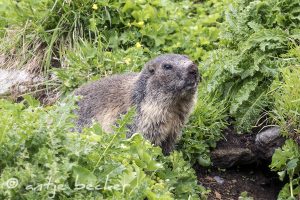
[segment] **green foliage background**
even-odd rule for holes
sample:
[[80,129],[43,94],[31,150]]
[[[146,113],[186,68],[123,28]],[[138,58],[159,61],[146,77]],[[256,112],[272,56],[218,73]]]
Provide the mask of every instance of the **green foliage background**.
[[229,6],[225,15],[225,21],[222,26],[220,46],[218,50],[212,52],[205,64],[206,73],[209,81],[207,91],[220,93],[220,99],[228,98],[228,108],[230,115],[236,119],[235,126],[239,133],[250,131],[268,106],[272,106],[273,103],[269,93],[269,88],[272,82],[278,74],[281,68],[299,63],[293,52],[298,48],[300,36],[299,1],[282,0],[280,1],[242,1],[234,1],[234,4]]
[[[1,147],[0,156],[1,177],[0,178],[0,199],[45,199],[49,198],[72,199],[145,199],[197,199],[205,196],[205,191],[202,187],[197,185],[196,177],[189,164],[183,160],[181,153],[175,152],[167,158],[163,156],[160,148],[154,147],[148,142],[143,139],[141,135],[134,135],[131,139],[126,139],[126,126],[134,112],[129,113],[120,120],[120,127],[116,128],[114,135],[103,133],[98,123],[80,133],[70,131],[74,128],[74,122],[75,116],[71,113],[75,108],[73,99],[69,97],[54,106],[46,108],[41,107],[38,102],[27,95],[24,102],[16,104],[4,100],[0,101],[1,138],[0,143]],[[14,188],[9,188],[7,181],[15,177],[20,183]]]

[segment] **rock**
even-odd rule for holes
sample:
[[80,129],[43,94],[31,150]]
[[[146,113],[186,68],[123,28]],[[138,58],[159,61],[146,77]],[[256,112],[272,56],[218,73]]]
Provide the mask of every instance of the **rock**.
[[235,148],[218,149],[218,148],[211,153],[211,158],[214,166],[224,168],[229,168],[233,166],[240,165],[252,164],[253,163],[256,161],[256,156],[250,149],[246,148],[242,148],[234,147]]
[[215,181],[219,184],[223,184],[224,183],[224,179],[218,176],[215,176],[213,177]]
[[0,69],[0,96],[10,96],[11,94],[18,95],[23,94],[29,91],[34,87],[32,86],[38,83],[43,81],[43,78],[30,73],[24,70],[16,70]]
[[256,135],[255,141],[255,145],[257,150],[257,154],[261,159],[270,160],[276,148],[281,147],[283,144],[285,140],[280,134],[280,128],[278,127],[271,127],[273,128],[268,128],[268,129]]
[[251,133],[253,134],[248,133],[239,135],[230,130],[226,131],[224,135],[225,139],[219,142],[218,143],[216,148],[211,153],[211,160],[214,166],[222,168],[228,168],[239,165],[246,165],[256,163],[262,161],[271,161],[272,156],[276,148],[281,147],[283,144],[285,139],[280,135],[280,131],[279,127],[272,127],[257,134]]

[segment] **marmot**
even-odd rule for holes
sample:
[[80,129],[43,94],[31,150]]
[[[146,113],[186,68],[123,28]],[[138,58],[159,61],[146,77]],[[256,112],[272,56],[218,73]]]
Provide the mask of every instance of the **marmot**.
[[196,101],[197,86],[199,82],[200,78],[197,65],[184,55],[176,54],[163,54],[147,62],[140,73],[132,73],[120,75],[114,75],[83,86],[75,91],[75,95],[79,95],[83,97],[78,103],[79,109],[77,113],[79,117],[77,124],[80,130],[82,127],[91,123],[93,119],[99,121],[104,131],[111,132],[113,126],[120,115],[126,113],[130,107],[136,106],[136,115],[132,123],[129,127],[130,131],[127,135],[129,137],[136,132],[142,133],[144,137],[152,143],[161,147],[165,155],[169,154],[173,149],[177,138],[181,135],[181,131]]

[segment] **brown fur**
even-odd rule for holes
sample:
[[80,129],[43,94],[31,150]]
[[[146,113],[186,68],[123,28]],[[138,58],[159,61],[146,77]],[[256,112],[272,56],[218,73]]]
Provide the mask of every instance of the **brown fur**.
[[[121,75],[114,75],[86,85],[76,90],[75,94],[84,96],[78,103],[80,110],[76,111],[79,116],[78,125],[80,128],[91,123],[93,119],[97,120],[105,131],[112,132],[112,127],[120,115],[126,113],[131,106],[136,106],[137,112],[132,125],[130,125],[130,131],[128,137],[137,132],[143,133],[144,137],[154,144],[162,147],[165,154],[168,154],[174,147],[176,141],[181,134],[181,130],[188,118],[196,99],[196,87],[199,81],[199,76],[197,66],[184,55],[170,54],[166,54],[149,61],[141,72]],[[167,68],[166,64],[172,65],[171,69]]]

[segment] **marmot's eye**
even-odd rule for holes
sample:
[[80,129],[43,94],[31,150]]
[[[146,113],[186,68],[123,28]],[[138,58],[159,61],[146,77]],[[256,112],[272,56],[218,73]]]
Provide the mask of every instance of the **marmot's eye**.
[[164,64],[163,67],[165,70],[169,70],[173,68],[174,67],[170,64]]

